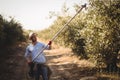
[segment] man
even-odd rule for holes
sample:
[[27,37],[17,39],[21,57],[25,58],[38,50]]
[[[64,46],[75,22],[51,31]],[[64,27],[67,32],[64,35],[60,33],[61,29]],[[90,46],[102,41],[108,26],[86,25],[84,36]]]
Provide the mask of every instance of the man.
[[[44,54],[42,50],[46,49],[50,49],[51,45],[51,43],[53,42],[49,41],[48,45],[46,45],[43,43],[37,41],[37,37],[35,33],[31,33],[29,34],[29,38],[32,42],[32,43],[28,45],[26,49],[25,56],[26,59],[30,69],[29,70],[29,76],[32,77],[34,76],[35,78],[35,80],[39,80],[39,76],[42,75],[43,80],[48,80],[47,73],[48,75],[48,67],[44,64],[46,63],[46,59]],[[35,68],[35,70],[32,69]]]

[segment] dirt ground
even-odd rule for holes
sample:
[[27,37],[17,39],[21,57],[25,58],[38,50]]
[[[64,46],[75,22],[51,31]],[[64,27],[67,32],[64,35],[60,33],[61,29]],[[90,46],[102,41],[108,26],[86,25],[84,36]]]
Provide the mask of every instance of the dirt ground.
[[[47,51],[45,51],[47,60],[47,66],[48,64],[52,71],[52,74],[50,80],[109,80],[109,79],[97,79],[96,72],[96,70],[93,70],[94,64],[86,60],[79,60],[75,55],[74,57],[70,49],[66,48],[61,48],[63,47],[55,49],[54,49]],[[20,44],[14,47],[11,51],[11,48],[10,51],[9,50],[7,51],[11,53],[9,54],[11,55],[4,57],[6,58],[0,58],[0,64],[1,62],[0,69],[0,80],[27,80],[26,75],[27,69],[27,65],[25,61],[24,55],[26,44],[27,43],[24,43]],[[110,80],[113,80],[111,78]],[[5,59],[7,60],[4,60]]]
[[73,56],[72,55],[71,50],[67,48],[58,48],[60,49],[55,49],[51,50],[46,53],[47,54],[46,57],[47,55],[48,64],[52,70],[53,72],[52,77],[51,75],[51,80],[80,80],[80,78],[86,76],[83,74],[91,75],[89,74],[85,71],[82,70],[82,68],[85,68],[89,66],[89,67],[93,67],[94,65],[91,63],[85,60],[79,60],[77,57]]

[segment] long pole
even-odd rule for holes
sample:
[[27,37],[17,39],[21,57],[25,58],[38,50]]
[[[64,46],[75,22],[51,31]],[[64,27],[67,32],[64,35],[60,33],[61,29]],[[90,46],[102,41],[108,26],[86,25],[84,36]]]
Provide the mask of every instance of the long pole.
[[52,36],[54,37],[50,40],[52,41],[55,40],[56,37],[60,34],[62,30],[64,30],[65,27],[74,19],[76,15],[82,11],[82,9],[86,7],[86,4],[82,5],[82,6],[73,17],[71,17],[63,27],[54,35],[56,36]]
[[[82,5],[82,6],[73,17],[71,17],[63,27],[55,34],[51,40],[52,41],[54,41],[59,34],[60,34],[62,30],[64,30],[65,27],[74,19],[76,15],[82,11],[82,9],[86,7],[86,4]],[[48,43],[38,54],[38,55],[35,56],[32,61],[34,62],[35,59],[48,47]]]

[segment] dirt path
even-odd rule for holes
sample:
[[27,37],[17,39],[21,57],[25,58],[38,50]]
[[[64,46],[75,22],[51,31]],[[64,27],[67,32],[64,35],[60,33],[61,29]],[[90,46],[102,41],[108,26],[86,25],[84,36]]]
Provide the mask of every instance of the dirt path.
[[[92,73],[91,75],[90,69],[86,68],[89,67],[89,68],[94,66],[93,64],[85,60],[78,60],[78,58],[74,56],[72,56],[71,50],[66,48],[61,48],[57,49],[53,49],[48,51],[45,51],[47,60],[48,61],[47,63],[50,67],[52,71],[51,80],[81,80],[79,79],[85,76],[94,76],[95,73]],[[3,64],[2,62],[1,71],[0,80],[27,80],[26,77],[26,72],[27,66],[25,62],[24,55],[26,44],[24,43],[20,45],[18,45],[15,47],[14,48],[12,52],[13,52],[12,55],[10,55],[8,56],[6,61]]]
[[51,75],[51,80],[80,80],[80,78],[85,76],[85,74],[88,75],[92,75],[86,72],[88,71],[81,70],[83,69],[81,68],[91,67],[95,66],[91,63],[85,60],[80,60],[77,58],[78,57],[72,56],[71,50],[66,48],[60,48],[58,49],[54,49],[46,52],[46,55],[48,60],[48,64],[52,70],[53,72],[52,77]]
[[[75,56],[73,56],[71,50],[66,48],[57,48],[59,49],[54,49],[47,51],[45,51],[47,60],[48,61],[47,63],[51,69],[52,70],[52,74],[50,80],[120,80],[119,76],[117,76],[117,78],[113,76],[113,79],[109,79],[107,76],[106,78],[103,74],[103,77],[99,77],[99,79],[96,73],[96,69],[94,70],[93,66],[95,65],[90,62],[86,60],[80,60]],[[22,44],[14,46],[13,49],[12,49],[5,51],[5,52],[10,55],[6,56],[2,56],[0,55],[1,59],[0,57],[0,80],[27,80],[26,78],[27,64],[25,62],[24,54],[26,46],[26,43],[22,43]]]
[[[81,66],[83,67],[87,67],[87,65],[92,66],[93,66],[93,64],[88,62],[84,60],[81,60],[81,62],[74,56],[72,56],[71,50],[66,48],[61,48],[57,49],[53,49],[48,51],[45,51],[47,60],[48,61],[47,63],[50,67],[52,71],[52,73],[51,80],[78,80],[85,75],[82,74],[86,72],[87,71],[81,71]],[[1,73],[0,80],[27,80],[26,77],[26,70],[27,66],[25,62],[24,55],[26,45],[24,42],[23,44],[15,46],[12,51],[11,49],[10,52],[14,52],[12,54],[8,56],[6,61],[3,63],[2,64],[1,69],[2,67],[1,71],[2,71]]]

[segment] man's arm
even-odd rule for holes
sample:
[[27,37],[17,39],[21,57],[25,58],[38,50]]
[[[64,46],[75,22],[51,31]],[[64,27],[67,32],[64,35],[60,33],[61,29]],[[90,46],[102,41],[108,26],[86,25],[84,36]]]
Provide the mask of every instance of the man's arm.
[[24,57],[25,57],[27,62],[30,63],[28,62],[32,62],[32,58],[30,57],[30,53],[28,48],[27,46],[26,51]]

